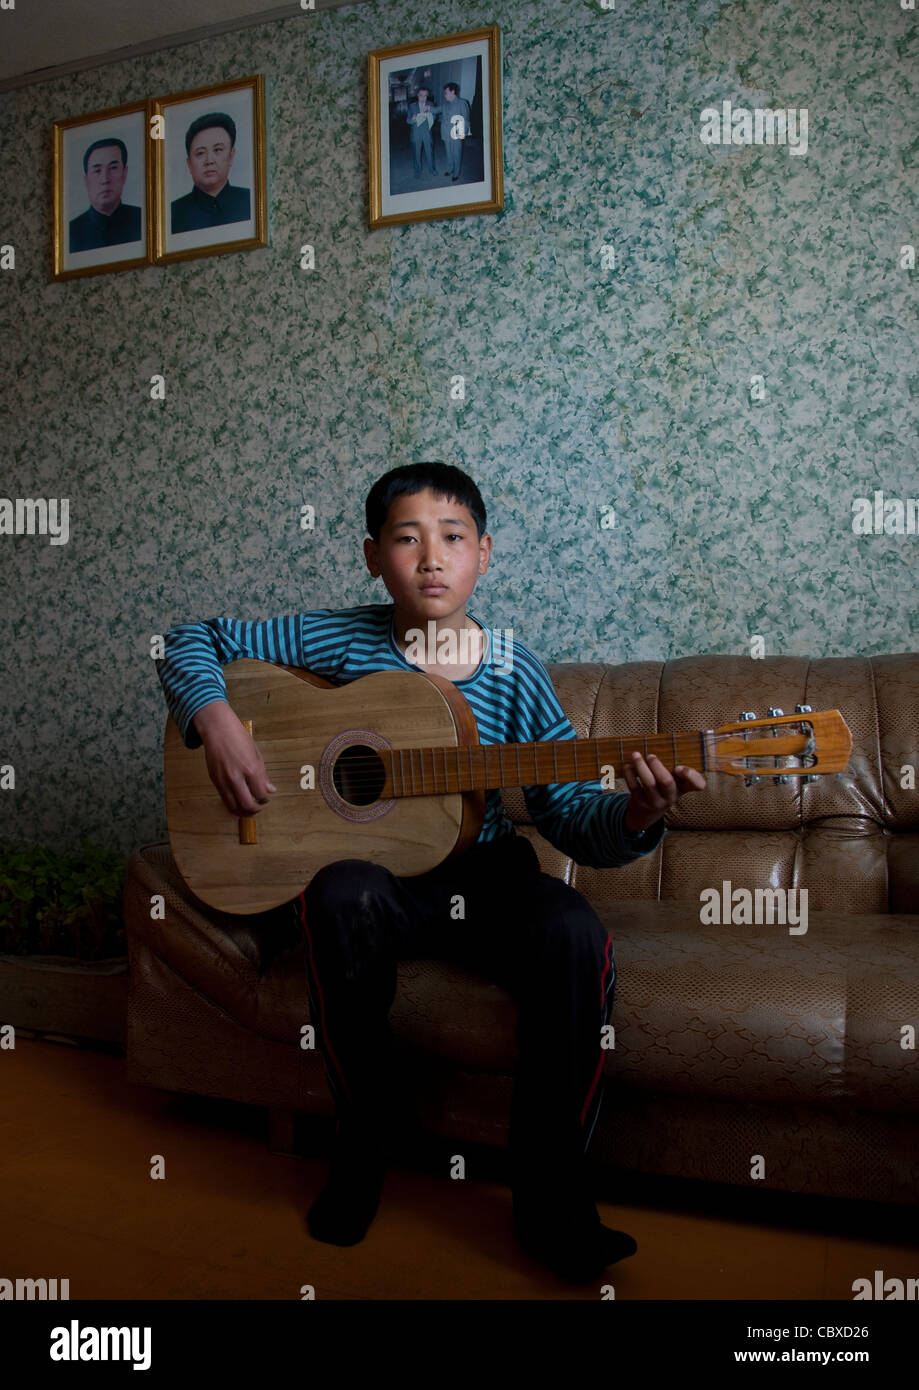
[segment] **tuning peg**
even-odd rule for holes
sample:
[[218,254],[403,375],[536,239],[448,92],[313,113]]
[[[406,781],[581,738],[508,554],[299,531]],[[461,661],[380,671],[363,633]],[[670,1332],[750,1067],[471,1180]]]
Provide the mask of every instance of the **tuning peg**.
[[[756,712],[748,711],[741,711],[739,718],[740,721],[745,722],[756,719]],[[749,776],[744,778],[744,783],[746,787],[750,787],[758,783],[760,780],[759,776]]]
[[[795,707],[796,714],[812,713],[812,707],[808,704],[798,703]],[[817,775],[805,775],[800,779],[802,784],[813,783],[817,782],[819,779]]]
[[[773,717],[782,716],[785,712],[780,708],[771,706],[767,708],[767,717]],[[787,784],[789,780],[788,776],[784,775],[777,775],[772,778],[775,784]]]

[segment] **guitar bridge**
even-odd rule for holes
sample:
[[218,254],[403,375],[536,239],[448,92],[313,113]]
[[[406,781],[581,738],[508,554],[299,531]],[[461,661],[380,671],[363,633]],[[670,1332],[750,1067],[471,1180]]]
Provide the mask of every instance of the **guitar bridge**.
[[[256,818],[252,816],[244,816],[239,818],[239,844],[257,844],[258,840]],[[253,732],[252,721],[247,719],[241,721],[247,732],[252,736]]]

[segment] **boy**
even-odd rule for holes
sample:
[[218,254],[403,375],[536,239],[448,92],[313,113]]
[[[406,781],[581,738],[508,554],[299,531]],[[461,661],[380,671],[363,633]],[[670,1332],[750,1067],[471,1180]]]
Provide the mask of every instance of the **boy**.
[[[609,935],[585,899],[565,883],[540,871],[536,853],[505,816],[500,791],[489,791],[480,839],[469,850],[422,875],[402,878],[357,857],[324,866],[293,905],[307,941],[309,999],[338,1121],[331,1175],[308,1215],[309,1230],[319,1240],[347,1246],[361,1241],[378,1208],[393,1132],[392,1042],[387,1017],[395,995],[397,960],[414,957],[446,959],[485,974],[510,990],[517,1008],[518,1066],[511,1109],[509,1146],[514,1227],[521,1246],[569,1282],[585,1282],[638,1248],[632,1237],[604,1227],[586,1185],[584,1158],[599,1110],[602,1086],[601,1030],[608,1020],[616,975]],[[491,661],[492,633],[465,609],[479,575],[486,573],[493,546],[479,489],[461,470],[435,461],[393,469],[374,484],[367,498],[365,557],[371,575],[382,578],[393,602],[332,612],[323,609],[259,624],[221,619],[171,628],[158,670],[169,708],[189,747],[205,746],[208,772],[232,815],[256,815],[274,791],[255,742],[228,705],[219,665],[244,656],[307,668],[339,685],[381,669],[429,670],[456,682],[472,708],[482,743],[575,738],[543,665],[514,639],[511,660]],[[680,795],[706,787],[700,772],[682,766],[669,773],[657,758],[638,755],[622,771],[630,793],[603,792],[599,781],[524,788],[527,805],[541,833],[578,863],[611,868],[650,853],[664,836],[663,813]]]

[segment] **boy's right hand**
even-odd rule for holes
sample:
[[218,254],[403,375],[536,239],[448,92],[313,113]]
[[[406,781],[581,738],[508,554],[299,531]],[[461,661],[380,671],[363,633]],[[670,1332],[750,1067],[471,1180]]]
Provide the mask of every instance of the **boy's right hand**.
[[269,780],[261,754],[254,740],[226,701],[215,701],[198,711],[193,722],[204,744],[208,773],[228,812],[236,817],[256,815],[269,800],[269,793],[278,790]]

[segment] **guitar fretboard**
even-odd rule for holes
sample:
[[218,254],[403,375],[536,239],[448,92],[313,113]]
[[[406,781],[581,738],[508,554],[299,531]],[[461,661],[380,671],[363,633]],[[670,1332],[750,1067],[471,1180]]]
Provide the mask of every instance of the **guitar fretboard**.
[[447,794],[470,791],[599,780],[604,768],[614,767],[616,777],[622,777],[622,767],[635,751],[655,754],[669,770],[682,765],[694,767],[704,773],[709,767],[711,730],[643,736],[505,744],[484,744],[395,750],[378,754],[386,771],[386,781],[380,795],[398,797]]

